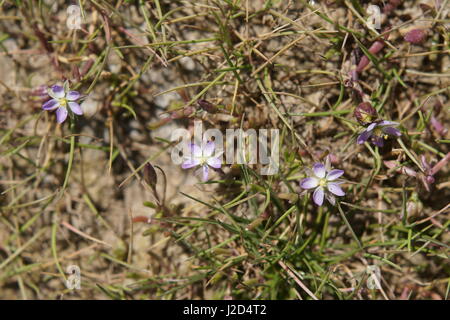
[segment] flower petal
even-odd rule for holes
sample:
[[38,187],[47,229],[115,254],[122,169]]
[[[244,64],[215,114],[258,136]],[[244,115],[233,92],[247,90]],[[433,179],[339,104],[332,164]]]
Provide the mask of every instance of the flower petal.
[[203,155],[204,157],[208,157],[212,156],[213,153],[215,148],[215,143],[212,141],[211,141],[207,143],[206,144],[203,149]]
[[327,174],[327,181],[331,181],[335,180],[344,174],[344,170],[334,169]]
[[324,196],[324,191],[322,187],[317,187],[313,194],[313,201],[314,201],[316,205],[321,206],[323,204]]
[[181,167],[184,169],[186,169],[191,168],[200,164],[200,161],[197,159],[193,158],[189,158],[182,163]]
[[67,100],[72,101],[74,101],[80,98],[80,96],[79,92],[75,91],[69,91],[66,96]]
[[68,113],[67,109],[64,107],[59,107],[56,111],[57,122],[60,123],[64,122],[66,120]]
[[203,181],[207,181],[208,179],[208,173],[209,169],[207,165],[203,165],[203,171],[202,169],[203,173]]
[[382,130],[384,133],[389,135],[392,136],[400,137],[402,135],[399,129],[392,127],[384,127]]
[[358,137],[357,140],[357,144],[362,144],[368,140],[372,134],[372,131],[368,131],[367,129],[361,133]]
[[381,148],[382,147],[384,146],[384,139],[381,137],[374,136],[372,139],[372,143],[377,146]]
[[344,196],[345,194],[345,193],[338,184],[330,183],[327,186],[328,190],[332,193],[337,196]]
[[217,157],[211,157],[207,159],[207,164],[212,167],[217,169],[221,167],[222,163],[221,159]]
[[201,148],[197,145],[193,143],[192,144],[191,142],[190,147],[191,156],[197,157],[201,157],[202,156],[202,152]]
[[313,169],[315,176],[319,178],[324,178],[326,173],[325,167],[324,165],[320,163],[316,163],[315,165],[314,163]]
[[57,85],[52,85],[48,93],[51,97],[56,99],[60,99],[65,97],[64,87]]
[[300,187],[304,189],[309,189],[316,188],[319,184],[319,179],[318,179],[314,177],[304,178],[300,183]]
[[394,126],[399,124],[399,123],[391,121],[384,120],[380,122],[377,124],[380,126]]
[[377,123],[375,122],[373,123],[372,123],[365,129],[368,131],[372,131],[377,125]]
[[334,197],[335,196],[329,193],[326,193],[325,196],[328,201],[334,206],[336,203],[336,198]]
[[45,110],[53,110],[59,107],[59,103],[57,99],[51,99],[43,104],[42,107]]
[[74,113],[78,115],[82,115],[83,113],[83,112],[79,104],[75,102],[68,102],[68,104],[70,108]]

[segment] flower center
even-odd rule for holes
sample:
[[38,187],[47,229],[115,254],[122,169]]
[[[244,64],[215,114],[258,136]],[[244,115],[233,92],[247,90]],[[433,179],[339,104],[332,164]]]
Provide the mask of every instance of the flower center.
[[201,164],[202,166],[207,163],[207,159],[209,158],[202,156],[201,156],[198,158],[200,162],[200,166]]
[[67,104],[67,99],[65,98],[61,98],[60,100],[59,98],[59,103],[60,105],[65,107]]
[[319,180],[319,186],[323,187],[327,185],[327,180],[324,178],[323,178]]
[[361,112],[361,121],[366,123],[370,123],[371,122],[373,117],[369,114],[365,112]]
[[389,137],[389,136],[383,132],[381,128],[380,127],[376,127],[373,131],[374,135],[378,137],[384,138],[386,141]]
[[373,132],[376,136],[380,136],[382,135],[382,131],[381,128],[377,127],[373,130]]

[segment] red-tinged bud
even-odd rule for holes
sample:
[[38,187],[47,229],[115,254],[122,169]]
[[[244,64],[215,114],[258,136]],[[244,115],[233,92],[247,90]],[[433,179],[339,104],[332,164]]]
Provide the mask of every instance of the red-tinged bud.
[[[368,51],[373,55],[376,55],[385,45],[385,43],[383,39],[381,39],[376,41],[371,45],[371,46]],[[357,72],[362,72],[367,65],[368,65],[370,61],[368,57],[365,55],[364,55],[359,62],[359,63],[356,69]]]
[[260,215],[261,219],[266,220],[270,218],[271,214],[267,211],[264,212]]
[[72,74],[75,79],[79,82],[81,81],[81,77],[79,68],[77,66],[73,66],[72,70]]
[[82,77],[85,76],[90,70],[93,65],[95,61],[94,59],[90,59],[86,61],[86,62],[81,69],[79,73],[81,78]]
[[447,135],[448,129],[445,128],[441,122],[437,120],[434,116],[432,116],[430,121],[432,125],[438,134],[443,137]]
[[153,220],[149,217],[141,216],[135,216],[137,217],[133,217],[132,222],[135,223],[149,223],[149,225],[152,221]]
[[196,110],[192,107],[186,107],[183,111],[183,115],[186,117],[192,115],[195,111]]
[[429,175],[430,176],[426,176],[426,182],[429,184],[433,184],[435,182],[435,178],[433,176]]
[[445,157],[440,160],[437,164],[435,164],[431,170],[431,175],[435,175],[438,172],[444,167],[445,167],[450,160],[450,152],[448,152]]
[[157,188],[156,187],[157,181],[157,176],[156,172],[154,168],[150,163],[146,163],[145,167],[144,168],[144,181],[153,189]]
[[418,173],[412,169],[408,167],[404,166],[402,166],[396,161],[391,160],[387,160],[383,163],[390,169],[395,169],[396,172],[412,177],[417,177]]
[[383,11],[386,14],[388,14],[394,10],[397,6],[401,4],[401,0],[391,0],[384,6]]
[[417,172],[412,169],[408,167],[404,166],[403,168],[402,166],[402,173],[411,177],[415,177],[417,176]]
[[423,43],[426,39],[426,33],[424,30],[420,29],[414,29],[410,31],[404,36],[404,40],[410,43],[414,44],[418,44]]
[[200,107],[206,111],[210,113],[216,113],[217,111],[217,107],[213,105],[213,104],[208,101],[204,99],[199,99],[197,102]]
[[355,108],[354,115],[358,122],[362,125],[366,125],[371,123],[375,121],[377,117],[377,112],[372,106],[369,102],[364,102],[360,104]]
[[49,98],[48,91],[48,87],[44,85],[40,85],[40,86],[33,88],[29,94],[30,96],[41,100],[43,99],[47,99]]

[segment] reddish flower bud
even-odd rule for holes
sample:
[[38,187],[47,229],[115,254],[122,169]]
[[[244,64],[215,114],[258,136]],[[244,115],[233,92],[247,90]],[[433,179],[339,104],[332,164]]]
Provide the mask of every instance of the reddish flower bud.
[[197,102],[200,107],[206,111],[210,113],[215,113],[217,112],[217,108],[211,103],[208,101],[204,99],[199,99]]
[[426,179],[425,177],[427,183],[429,184],[433,184],[435,182],[435,178],[433,176],[429,175],[430,176],[426,176]]
[[415,44],[419,44],[425,41],[426,37],[426,33],[424,30],[418,29],[414,29],[410,31],[404,36],[404,40],[410,43]]
[[157,181],[157,175],[155,170],[153,166],[148,162],[145,166],[144,169],[144,181],[153,189],[157,188],[156,187]]
[[372,106],[369,102],[364,102],[360,104],[355,108],[354,115],[358,122],[362,125],[366,125],[372,123],[377,117],[377,112]]
[[29,94],[32,97],[42,100],[47,99],[49,98],[48,91],[48,87],[44,85],[40,85],[40,86],[33,88]]

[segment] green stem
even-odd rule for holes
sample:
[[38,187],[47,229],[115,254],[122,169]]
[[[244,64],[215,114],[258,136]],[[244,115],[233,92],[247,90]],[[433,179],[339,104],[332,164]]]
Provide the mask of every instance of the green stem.
[[336,201],[337,205],[342,218],[344,221],[346,225],[350,231],[355,240],[360,248],[360,249],[364,249],[363,248],[361,244],[361,243],[356,234],[352,228],[343,211],[340,205],[339,201]]
[[66,276],[59,262],[56,245],[56,237],[58,225],[58,220],[56,216],[54,216],[53,227],[52,225],[51,242],[51,249],[53,257],[55,261],[56,266],[58,270],[61,274],[64,280],[67,280]]
[[[70,138],[70,147],[69,160],[65,178],[61,192],[64,192],[65,188],[66,189],[69,179],[71,173],[74,156],[75,144],[75,137],[73,134]],[[71,133],[73,133],[73,129],[74,125],[73,120],[71,120],[70,129],[71,127]]]

